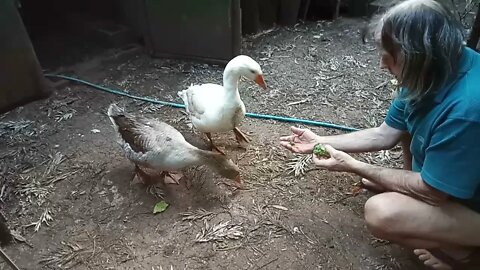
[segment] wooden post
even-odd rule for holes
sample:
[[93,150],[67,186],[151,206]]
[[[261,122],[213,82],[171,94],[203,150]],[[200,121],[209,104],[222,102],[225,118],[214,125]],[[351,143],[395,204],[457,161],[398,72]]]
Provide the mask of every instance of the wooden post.
[[301,0],[280,0],[280,9],[278,21],[280,25],[284,25],[291,26],[296,24],[298,17],[300,9]]
[[467,41],[467,46],[475,50],[478,44],[480,37],[480,4],[479,4],[476,16],[468,42]]
[[259,9],[258,0],[243,0],[239,3],[241,3],[241,14],[242,30],[242,34],[254,34],[258,32],[260,27],[259,13]]
[[22,20],[17,10],[16,1],[12,0],[0,0],[0,65],[0,113],[7,111],[35,100],[47,97],[52,92],[48,86],[28,35]]
[[278,10],[280,6],[280,0],[259,0],[258,3],[259,14],[259,18],[261,25],[262,29],[269,29],[273,27],[277,22],[278,12]]
[[8,226],[7,221],[5,217],[1,211],[0,213],[0,243],[4,245],[10,243],[13,239],[13,237]]
[[341,0],[334,0],[332,4],[333,4],[333,9],[334,7],[333,14],[333,20],[337,20],[339,16],[340,10]]

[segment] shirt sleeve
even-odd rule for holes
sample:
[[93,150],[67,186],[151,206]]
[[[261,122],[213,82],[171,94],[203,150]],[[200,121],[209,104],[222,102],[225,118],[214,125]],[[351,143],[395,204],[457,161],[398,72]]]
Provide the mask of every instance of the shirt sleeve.
[[480,171],[477,164],[480,156],[480,143],[478,143],[480,136],[480,123],[461,119],[448,119],[435,129],[429,145],[425,151],[425,157],[424,164],[421,171],[421,177],[426,183],[435,188],[454,197],[461,199],[471,199],[474,195],[480,183]]
[[385,123],[389,126],[398,130],[402,130],[403,131],[407,130],[407,128],[405,118],[405,113],[406,101],[402,98],[399,96],[394,99],[387,113],[387,115],[385,119]]

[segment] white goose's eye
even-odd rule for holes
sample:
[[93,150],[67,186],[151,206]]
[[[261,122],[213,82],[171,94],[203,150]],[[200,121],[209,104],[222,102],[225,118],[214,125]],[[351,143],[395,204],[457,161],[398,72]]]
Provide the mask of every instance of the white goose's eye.
[[255,70],[251,69],[249,71],[253,74],[255,74]]

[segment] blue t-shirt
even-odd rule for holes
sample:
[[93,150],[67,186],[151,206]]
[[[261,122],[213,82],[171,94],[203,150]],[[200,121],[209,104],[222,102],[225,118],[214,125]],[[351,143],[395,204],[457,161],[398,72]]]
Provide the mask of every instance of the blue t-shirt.
[[407,90],[403,89],[391,105],[385,120],[387,125],[396,129],[406,131],[413,137],[410,149],[412,154],[412,171],[420,172],[423,180],[429,185],[455,198],[462,203],[480,213],[480,61],[480,54],[469,48],[465,47],[462,57],[458,77],[436,92],[430,105],[421,109],[413,108],[402,96],[402,92]]

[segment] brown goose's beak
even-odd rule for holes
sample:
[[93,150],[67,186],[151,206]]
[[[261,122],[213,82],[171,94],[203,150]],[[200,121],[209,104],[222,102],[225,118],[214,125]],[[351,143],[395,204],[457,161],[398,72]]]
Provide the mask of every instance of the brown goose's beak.
[[241,174],[237,175],[234,179],[235,182],[240,183],[241,183],[241,179],[240,175]]
[[255,81],[259,86],[265,90],[267,89],[267,87],[262,74],[260,74],[256,76]]

